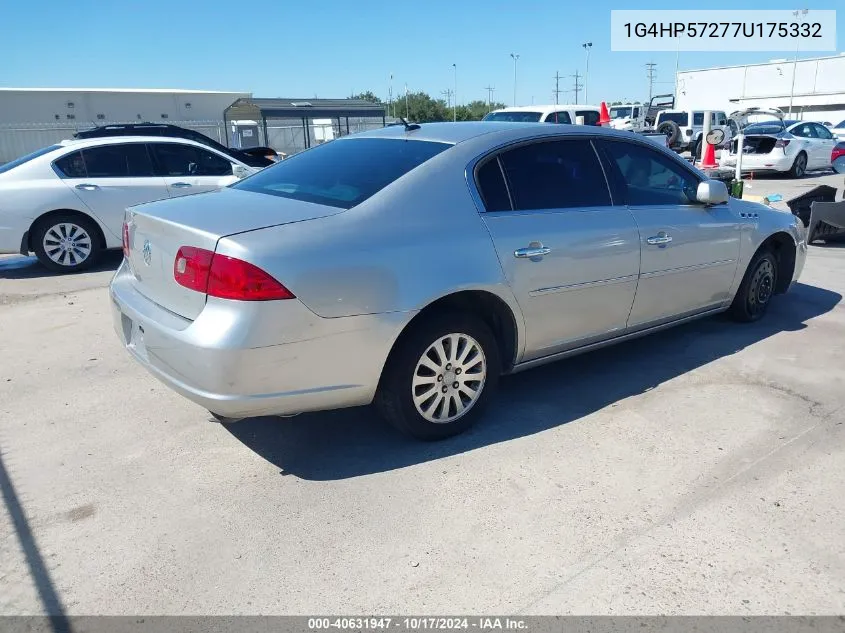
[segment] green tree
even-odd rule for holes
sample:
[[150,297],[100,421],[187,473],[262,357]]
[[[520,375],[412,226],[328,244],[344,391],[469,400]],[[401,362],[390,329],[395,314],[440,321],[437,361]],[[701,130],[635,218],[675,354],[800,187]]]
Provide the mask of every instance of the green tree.
[[396,116],[406,118],[411,122],[424,123],[451,120],[451,111],[444,100],[440,99],[435,100],[425,92],[419,91],[399,96],[395,102]]
[[466,104],[457,106],[457,121],[467,121],[480,120],[490,111],[506,107],[501,103],[494,103],[489,106],[487,102],[480,100],[476,100]]
[[358,99],[368,101],[374,103],[381,103],[381,99],[375,95],[372,91],[366,91],[353,96],[352,99]]

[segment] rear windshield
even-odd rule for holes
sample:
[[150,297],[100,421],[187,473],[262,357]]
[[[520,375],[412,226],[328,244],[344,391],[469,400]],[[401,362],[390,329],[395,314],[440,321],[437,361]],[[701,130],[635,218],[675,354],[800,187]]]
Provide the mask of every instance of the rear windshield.
[[14,160],[1,165],[0,166],[0,174],[11,170],[12,169],[43,155],[61,148],[61,145],[51,145]]
[[610,107],[609,114],[611,119],[616,119],[627,118],[632,116],[632,107],[628,106],[629,107]]
[[769,121],[751,124],[743,129],[743,134],[777,134],[785,130],[785,125],[779,120],[774,121]]
[[659,115],[660,122],[668,121],[669,120],[673,121],[680,126],[688,126],[688,112],[683,112],[673,113],[661,112]]
[[493,112],[486,115],[482,120],[486,121],[523,122],[539,122],[541,117],[542,112],[510,111],[506,111],[502,112]]
[[363,138],[332,141],[296,155],[267,168],[233,185],[232,188],[267,194],[346,209],[356,206],[407,173],[452,146],[446,143],[397,139]]

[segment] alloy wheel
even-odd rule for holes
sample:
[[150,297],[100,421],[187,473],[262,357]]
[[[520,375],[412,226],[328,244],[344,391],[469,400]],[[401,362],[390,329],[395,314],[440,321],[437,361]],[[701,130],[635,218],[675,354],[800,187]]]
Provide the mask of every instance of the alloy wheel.
[[61,266],[70,267],[78,266],[88,259],[92,251],[92,239],[86,230],[74,223],[64,222],[55,225],[48,229],[44,235],[42,242],[43,249],[50,260]]

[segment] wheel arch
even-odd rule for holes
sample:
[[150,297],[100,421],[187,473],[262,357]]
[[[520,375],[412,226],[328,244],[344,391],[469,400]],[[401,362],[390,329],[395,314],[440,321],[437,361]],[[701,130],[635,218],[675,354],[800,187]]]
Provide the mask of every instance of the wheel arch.
[[420,324],[435,314],[454,311],[472,314],[478,317],[490,328],[499,347],[503,373],[509,372],[515,365],[522,341],[521,315],[507,301],[497,294],[488,290],[473,289],[457,291],[440,297],[430,302],[415,314],[404,326],[392,344],[382,371],[382,376],[400,345]]
[[770,250],[774,255],[778,264],[778,271],[775,294],[783,294],[789,289],[794,273],[798,248],[792,235],[784,231],[776,231],[763,240],[754,253],[751,260],[764,250]]
[[97,231],[96,239],[97,239],[101,249],[105,250],[107,247],[107,243],[104,230],[98,219],[90,214],[74,209],[56,209],[43,213],[33,220],[26,234],[27,236],[25,247],[29,249],[30,252],[34,252],[32,240],[37,226],[57,216],[74,216],[84,218],[93,223]]

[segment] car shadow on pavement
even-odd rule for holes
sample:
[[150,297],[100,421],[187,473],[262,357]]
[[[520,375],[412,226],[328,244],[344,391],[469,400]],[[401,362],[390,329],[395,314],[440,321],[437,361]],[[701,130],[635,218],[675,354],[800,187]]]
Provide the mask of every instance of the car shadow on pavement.
[[[0,257],[0,279],[31,279],[58,276],[62,274],[50,270],[41,264],[35,256]],[[123,253],[119,250],[109,250],[103,254],[98,264],[79,273],[68,273],[71,274],[82,274],[116,270],[122,261]]]
[[659,333],[506,377],[501,382],[498,397],[491,403],[484,418],[465,434],[441,442],[427,443],[404,437],[382,421],[370,407],[300,415],[289,419],[269,417],[246,420],[226,427],[229,432],[253,451],[281,469],[282,473],[310,480],[335,480],[382,472],[461,453],[492,444],[530,435],[574,421],[620,400],[647,391],[668,380],[784,331],[798,331],[807,327],[806,322],[833,309],[843,299],[839,293],[799,283],[787,295],[776,298],[765,318],[753,324],[738,324],[721,315],[686,324]]

